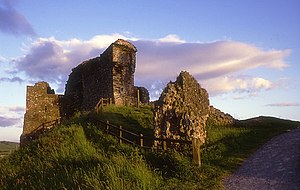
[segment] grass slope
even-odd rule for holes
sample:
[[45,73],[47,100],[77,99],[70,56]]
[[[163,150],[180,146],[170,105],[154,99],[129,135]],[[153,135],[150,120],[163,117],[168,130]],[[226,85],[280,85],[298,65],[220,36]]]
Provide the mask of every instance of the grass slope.
[[191,153],[187,151],[180,152],[172,151],[164,152],[139,149],[128,145],[120,145],[116,139],[103,133],[92,121],[99,118],[108,119],[113,123],[140,132],[150,133],[153,127],[151,107],[144,107],[140,109],[124,107],[107,107],[98,115],[78,115],[63,125],[56,128],[31,143],[26,147],[14,152],[0,161],[0,189],[118,189],[222,189],[221,182],[222,178],[235,170],[249,154],[272,137],[292,128],[299,126],[299,122],[288,121],[275,118],[261,117],[239,122],[236,127],[207,126],[208,137],[207,142],[203,147],[202,158],[203,163],[201,167],[195,167],[191,161]]
[[11,142],[4,141],[0,141],[0,158],[4,156],[8,155],[12,152],[16,150],[19,146],[19,143]]

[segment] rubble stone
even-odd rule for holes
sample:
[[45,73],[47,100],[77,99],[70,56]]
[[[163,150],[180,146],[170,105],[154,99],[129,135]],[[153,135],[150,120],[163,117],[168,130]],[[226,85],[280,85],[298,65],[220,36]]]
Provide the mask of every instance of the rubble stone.
[[158,101],[155,102],[154,115],[154,122],[155,128],[154,132],[156,137],[161,137],[166,138],[188,140],[192,140],[192,138],[199,139],[201,143],[204,143],[206,138],[206,121],[208,117],[209,113],[209,103],[208,94],[206,90],[202,88],[195,78],[185,71],[182,71],[177,78],[175,82],[169,82],[166,87],[163,91]]
[[[148,104],[150,100],[149,95],[149,94],[148,90],[144,87],[135,87],[136,93],[136,94],[139,93],[140,99],[140,103],[144,104]],[[138,91],[140,92],[137,92]]]
[[230,114],[226,113],[223,112],[218,109],[217,109],[212,106],[210,106],[209,113],[209,117],[207,121],[207,125],[214,127],[215,126],[234,126],[236,122],[236,118],[235,120]]

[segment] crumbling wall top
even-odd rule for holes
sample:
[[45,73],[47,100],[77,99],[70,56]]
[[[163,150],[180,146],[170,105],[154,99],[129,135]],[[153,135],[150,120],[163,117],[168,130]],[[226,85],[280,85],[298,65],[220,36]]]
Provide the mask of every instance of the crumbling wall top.
[[209,109],[209,117],[207,121],[207,125],[212,126],[234,126],[236,122],[236,118],[235,120],[230,114],[222,112],[222,111],[218,109],[213,107],[214,106],[210,106]]
[[137,50],[135,46],[131,43],[127,41],[122,39],[119,39],[112,44],[114,45],[119,45],[124,46],[134,51],[135,52],[137,52]]
[[42,81],[40,82],[35,83],[35,85],[34,86],[30,86],[26,87],[29,88],[33,89],[34,88],[35,90],[40,89],[40,93],[49,94],[55,94],[55,91],[52,89],[51,88],[47,82]]

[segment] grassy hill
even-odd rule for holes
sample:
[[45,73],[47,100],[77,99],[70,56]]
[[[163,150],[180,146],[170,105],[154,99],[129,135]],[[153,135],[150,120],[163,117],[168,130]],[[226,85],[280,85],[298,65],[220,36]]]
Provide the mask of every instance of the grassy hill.
[[16,150],[19,146],[19,143],[11,142],[4,141],[0,141],[0,158],[1,158],[8,155],[12,152]]
[[108,119],[113,123],[138,132],[151,133],[153,127],[151,107],[144,107],[140,109],[125,107],[112,107],[105,108],[99,115],[91,114],[79,114],[62,125],[57,127],[33,141],[26,147],[14,152],[0,161],[0,189],[103,189],[220,189],[222,178],[235,170],[245,158],[262,144],[274,136],[296,127],[300,124],[297,122],[266,117],[261,117],[238,122],[237,127],[228,127],[208,126],[207,131],[208,137],[207,142],[202,148],[202,159],[203,163],[201,167],[197,167],[192,164],[191,155],[189,151],[176,152],[171,150],[166,152],[143,149],[124,144],[120,145],[117,139],[104,133],[94,122],[98,119]]

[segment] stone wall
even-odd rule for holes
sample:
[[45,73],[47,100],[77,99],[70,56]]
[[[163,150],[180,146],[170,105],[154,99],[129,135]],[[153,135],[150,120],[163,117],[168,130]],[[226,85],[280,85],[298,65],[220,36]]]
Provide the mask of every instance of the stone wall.
[[209,103],[208,94],[206,90],[202,88],[195,78],[185,71],[180,73],[175,82],[170,82],[167,86],[163,91],[158,101],[156,101],[154,111],[155,136],[176,139],[190,140],[193,138],[199,139],[201,143],[204,143],[206,138],[206,121],[208,117],[209,113]]
[[140,101],[140,103],[144,104],[148,104],[150,101],[149,94],[148,90],[144,87],[136,87],[135,85],[135,89],[136,93],[135,91],[136,95],[138,92],[136,91],[139,91]]
[[207,125],[212,126],[235,126],[233,125],[237,122],[236,121],[230,114],[226,113],[224,113],[218,109],[217,109],[212,106],[210,106],[209,113],[209,117],[207,121]]
[[136,64],[136,48],[130,43],[124,40],[118,40],[110,46],[107,51],[110,51],[111,47],[113,68],[112,72],[113,78],[113,85],[114,101],[116,105],[123,105],[134,104],[136,100],[136,95],[134,89],[134,75]]
[[103,62],[100,57],[96,57],[87,61],[85,61],[81,64],[72,70],[72,71],[67,82],[65,93],[65,98],[66,102],[69,112],[67,115],[71,115],[77,111],[88,111],[93,110],[100,98],[113,98],[112,79],[112,65],[108,64],[108,62]]
[[39,82],[32,86],[27,86],[26,103],[26,112],[24,118],[24,123],[22,136],[30,135],[32,132],[44,123],[52,121],[58,119],[60,116],[60,96],[55,94],[54,91],[50,87],[48,83],[44,82]]

